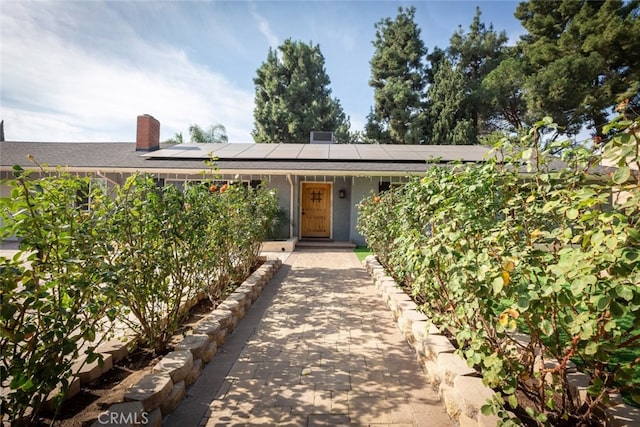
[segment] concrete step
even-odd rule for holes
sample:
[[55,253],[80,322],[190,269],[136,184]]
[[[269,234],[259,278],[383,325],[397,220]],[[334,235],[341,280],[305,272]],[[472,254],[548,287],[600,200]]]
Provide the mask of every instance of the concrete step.
[[354,243],[347,241],[336,241],[329,239],[301,239],[296,244],[296,249],[355,249],[356,245]]

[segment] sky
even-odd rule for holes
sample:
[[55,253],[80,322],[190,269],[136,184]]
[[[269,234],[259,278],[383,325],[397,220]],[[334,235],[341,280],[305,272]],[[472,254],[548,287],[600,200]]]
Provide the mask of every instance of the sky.
[[255,72],[266,59],[270,48],[278,48],[287,38],[320,45],[332,92],[350,118],[352,131],[362,130],[373,102],[373,90],[368,86],[376,23],[385,18],[395,18],[399,7],[416,7],[415,19],[429,53],[435,47],[446,48],[453,33],[460,28],[467,31],[478,6],[484,23],[506,33],[512,45],[526,32],[514,16],[518,1],[502,0],[357,1],[259,1],[27,1],[1,0],[0,5],[0,119],[4,121],[5,139],[14,141],[135,142],[137,115],[150,114],[161,122],[161,142],[181,132],[188,141],[188,127],[194,123],[206,128],[215,123],[224,125],[230,142],[252,142]]

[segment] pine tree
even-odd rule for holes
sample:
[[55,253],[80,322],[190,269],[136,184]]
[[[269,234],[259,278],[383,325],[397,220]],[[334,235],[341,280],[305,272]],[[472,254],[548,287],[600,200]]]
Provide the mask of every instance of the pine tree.
[[464,89],[465,85],[464,76],[459,67],[454,66],[448,58],[443,58],[437,65],[433,83],[429,88],[428,93],[429,101],[429,112],[431,128],[430,143],[439,145],[462,144],[472,143],[476,138],[476,133],[471,120],[465,110],[466,96]]
[[526,74],[525,64],[518,49],[514,47],[506,50],[505,57],[498,66],[487,75],[482,81],[482,91],[489,109],[486,120],[491,128],[517,131],[522,129],[526,124],[530,124],[538,120],[528,114],[524,97],[523,87]]
[[[476,13],[467,33],[460,27],[453,35],[450,40],[450,44],[446,51],[452,63],[462,75],[463,86],[462,91],[465,95],[457,114],[471,125],[472,130],[458,135],[465,136],[472,138],[465,143],[475,143],[478,135],[488,133],[491,129],[489,118],[493,113],[489,99],[482,85],[483,79],[500,64],[507,40],[505,31],[497,33],[491,24],[487,27],[481,20],[481,9],[476,7]],[[456,95],[451,94],[454,100]]]
[[578,133],[584,124],[599,129],[606,121],[611,107],[628,98],[633,106],[640,104],[640,2],[613,0],[606,1],[564,0],[553,2],[542,0],[530,0],[519,5],[515,15],[529,32],[521,41],[523,68],[527,70],[523,86],[528,112],[535,117],[550,116],[569,133]]
[[[371,63],[371,78],[368,84],[374,88],[375,107],[373,115],[369,117],[366,129],[368,138],[379,136],[387,136],[390,143],[399,144],[424,142],[424,90],[426,82],[424,61],[427,51],[420,37],[420,30],[414,20],[415,7],[404,10],[401,6],[395,19],[386,18],[375,24],[376,39],[373,43],[375,50]],[[375,132],[369,135],[368,130]]]
[[300,143],[309,142],[310,131],[334,131],[338,142],[349,142],[349,119],[345,114],[338,99],[331,97],[330,80],[325,70],[325,62],[319,46],[288,39],[276,50],[270,49],[266,61],[260,65],[254,80],[255,89],[254,129],[252,134],[255,141],[261,143]]
[[428,104],[429,141],[433,144],[477,144],[479,135],[487,134],[502,122],[497,118],[501,111],[494,101],[493,88],[483,85],[483,81],[500,63],[504,55],[507,38],[504,32],[497,33],[490,24],[488,29],[481,20],[481,12],[478,7],[468,33],[460,27],[452,36],[446,50],[436,48],[428,57],[431,64],[428,74],[430,85],[427,92]]

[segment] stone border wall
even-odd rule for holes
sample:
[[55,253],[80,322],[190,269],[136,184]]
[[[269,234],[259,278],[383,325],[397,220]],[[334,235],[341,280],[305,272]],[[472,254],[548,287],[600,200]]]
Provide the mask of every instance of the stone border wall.
[[[130,426],[143,425],[158,427],[162,426],[162,418],[175,410],[186,394],[187,387],[195,382],[202,372],[204,365],[212,359],[229,334],[234,330],[247,311],[282,264],[281,259],[268,259],[215,309],[196,323],[189,334],[185,336],[181,342],[176,345],[175,350],[167,354],[153,367],[152,372],[143,377],[126,391],[123,402],[112,405],[91,427],[111,424],[101,424],[101,420],[119,420],[121,425],[122,420],[131,420]],[[121,358],[126,356],[126,345],[110,343],[116,347],[118,351],[125,353]]]
[[[414,349],[419,363],[432,386],[436,389],[447,412],[462,427],[495,426],[500,419],[496,416],[484,416],[479,409],[496,393],[482,383],[481,374],[469,366],[462,357],[454,353],[455,349],[447,337],[442,334],[418,308],[411,298],[396,283],[386,272],[374,256],[370,254],[363,262],[363,266],[372,277],[374,285],[391,311],[394,319],[408,342]],[[611,401],[609,405],[599,408],[606,427],[640,426],[640,409],[623,403],[621,395],[610,395]],[[570,391],[577,406],[584,404],[590,377],[575,370],[568,374]],[[517,339],[529,339],[525,335]]]

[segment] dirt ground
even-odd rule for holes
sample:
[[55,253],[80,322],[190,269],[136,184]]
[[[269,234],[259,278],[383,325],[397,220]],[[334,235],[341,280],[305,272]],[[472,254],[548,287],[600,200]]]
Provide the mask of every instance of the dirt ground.
[[[64,403],[58,415],[54,418],[53,414],[42,413],[40,422],[41,426],[68,427],[89,427],[98,419],[99,415],[107,410],[113,404],[123,402],[126,390],[133,385],[142,377],[151,372],[152,368],[161,358],[148,349],[138,348],[131,353],[128,357],[114,364],[114,367],[94,382],[81,388],[81,392]],[[171,347],[180,341],[185,333],[200,319],[214,308],[213,304],[206,298],[192,308],[189,318],[183,322],[182,328],[174,334],[173,338],[170,342],[168,351],[171,351]]]
[[87,427],[92,425],[98,418],[100,414],[104,412],[113,404],[123,402],[124,393],[142,377],[151,371],[154,365],[159,359],[147,350],[137,350],[128,357],[117,363],[113,368],[87,387],[83,387],[80,393],[64,403],[58,416],[53,420],[52,414],[43,414],[42,420],[43,424],[61,427]]

